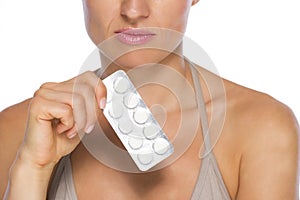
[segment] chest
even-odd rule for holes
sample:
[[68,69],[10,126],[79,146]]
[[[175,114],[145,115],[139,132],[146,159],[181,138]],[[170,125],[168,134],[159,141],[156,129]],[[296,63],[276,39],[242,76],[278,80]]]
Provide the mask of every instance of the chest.
[[90,162],[90,166],[85,165],[85,163],[78,164],[80,163],[73,162],[73,176],[76,193],[78,200],[91,199],[89,200],[104,199],[118,200],[149,199],[190,199],[197,181],[201,162],[195,155],[195,157],[191,156],[180,159],[170,166],[160,170],[152,172],[139,174],[119,172],[99,163],[95,169]]
[[129,199],[190,199],[194,189],[194,186],[197,180],[198,174],[198,169],[194,168],[188,169],[189,173],[185,170],[172,167],[172,169],[166,169],[162,171],[143,174],[126,174],[118,172],[112,172],[111,170],[103,171],[103,174],[91,175],[86,174],[85,178],[81,175],[75,176],[75,186],[77,195],[79,200],[88,199],[119,199],[117,200]]

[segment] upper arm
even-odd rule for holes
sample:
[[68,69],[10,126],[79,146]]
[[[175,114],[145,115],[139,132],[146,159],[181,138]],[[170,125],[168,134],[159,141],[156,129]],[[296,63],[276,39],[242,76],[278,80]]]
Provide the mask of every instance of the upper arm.
[[9,172],[11,166],[15,158],[20,145],[23,140],[24,134],[26,127],[27,116],[27,112],[29,101],[26,101],[19,104],[13,106],[1,112],[0,113],[0,159],[0,198],[2,198],[4,194],[8,180]]
[[299,126],[292,112],[286,107],[279,103],[276,105],[269,109],[266,114],[260,113],[260,116],[256,116],[255,124],[253,126],[252,130],[247,130],[248,136],[247,140],[244,145],[244,149],[241,160],[239,178],[239,187],[237,195],[237,199],[252,199],[250,200],[263,199],[281,200],[284,199],[298,199],[298,142]]

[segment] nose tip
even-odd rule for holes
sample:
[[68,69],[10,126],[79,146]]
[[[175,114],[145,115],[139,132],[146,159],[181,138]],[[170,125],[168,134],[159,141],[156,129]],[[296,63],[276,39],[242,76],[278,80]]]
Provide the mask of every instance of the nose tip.
[[150,14],[149,6],[145,0],[124,0],[121,7],[121,16],[131,23],[135,23],[139,20],[145,18],[147,18]]

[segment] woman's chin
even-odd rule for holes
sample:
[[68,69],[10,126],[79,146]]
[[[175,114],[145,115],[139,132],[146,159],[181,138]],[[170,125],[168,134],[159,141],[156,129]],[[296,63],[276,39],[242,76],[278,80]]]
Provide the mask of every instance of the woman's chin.
[[161,50],[143,49],[145,50],[139,50],[132,52],[124,54],[114,61],[114,63],[125,70],[133,69],[134,68],[149,64],[161,63],[161,62],[170,54]]

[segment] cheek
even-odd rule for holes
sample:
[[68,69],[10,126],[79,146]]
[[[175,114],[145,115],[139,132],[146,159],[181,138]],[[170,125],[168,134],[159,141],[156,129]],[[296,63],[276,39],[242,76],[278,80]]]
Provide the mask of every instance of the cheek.
[[84,3],[84,10],[86,29],[88,34],[93,42],[97,45],[107,38],[109,35],[110,26],[112,22],[116,17],[118,8],[116,3],[117,0],[85,0]]
[[161,26],[167,28],[181,32],[185,32],[188,17],[190,6],[189,0],[176,0],[176,3],[174,3],[174,0],[166,0],[164,4],[161,7],[161,9],[156,9],[155,14],[156,18],[162,23]]

